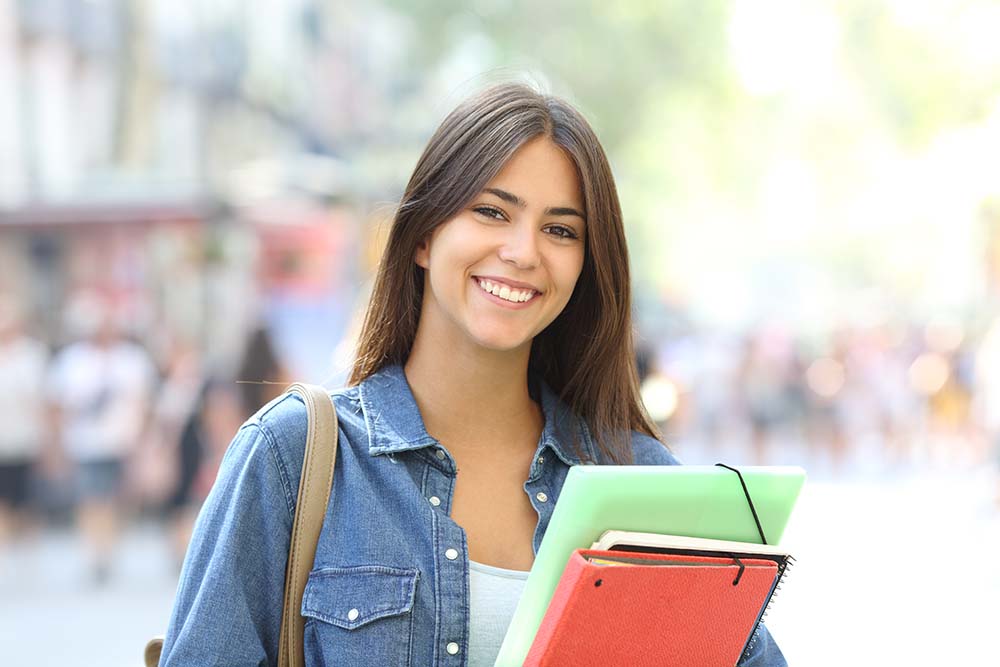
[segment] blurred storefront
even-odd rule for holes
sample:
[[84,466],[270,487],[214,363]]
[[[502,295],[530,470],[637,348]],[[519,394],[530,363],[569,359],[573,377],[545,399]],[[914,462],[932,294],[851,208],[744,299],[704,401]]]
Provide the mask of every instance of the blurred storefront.
[[239,248],[239,244],[219,238],[239,236],[238,228],[228,223],[211,204],[196,202],[150,202],[138,204],[101,204],[87,203],[23,207],[0,211],[0,234],[4,256],[0,268],[0,286],[20,296],[30,310],[39,334],[53,346],[64,344],[73,333],[66,320],[66,308],[75,293],[88,290],[101,291],[115,302],[121,325],[130,336],[156,347],[158,334],[165,331],[194,341],[210,338],[213,318],[205,316],[211,309],[207,286],[226,259],[217,247]]
[[271,328],[281,355],[298,376],[308,375],[317,382],[329,375],[333,351],[351,316],[356,288],[351,282],[357,260],[346,250],[353,246],[353,220],[348,210],[331,210],[311,203],[284,201],[230,209],[217,203],[187,202],[105,205],[89,204],[29,207],[0,212],[0,289],[18,295],[29,312],[38,336],[58,347],[74,335],[66,314],[75,293],[97,289],[112,298],[125,331],[156,354],[176,344],[194,344],[204,351],[207,364],[218,372],[230,373],[237,363],[247,332],[258,325]]

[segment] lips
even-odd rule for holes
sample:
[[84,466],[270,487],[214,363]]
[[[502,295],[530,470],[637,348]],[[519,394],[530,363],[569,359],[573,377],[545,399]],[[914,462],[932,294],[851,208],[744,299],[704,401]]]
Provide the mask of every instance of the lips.
[[524,303],[532,299],[538,293],[530,289],[512,289],[507,285],[486,280],[479,280],[478,284],[481,290],[499,299],[517,304]]
[[539,293],[531,289],[511,289],[509,285],[494,282],[478,277],[471,278],[485,298],[505,308],[520,309],[530,306],[534,301]]
[[527,290],[531,290],[540,293],[543,291],[536,286],[529,283],[513,280],[501,276],[481,275],[473,276],[477,281],[483,281],[483,280],[502,285],[505,285],[512,289]]

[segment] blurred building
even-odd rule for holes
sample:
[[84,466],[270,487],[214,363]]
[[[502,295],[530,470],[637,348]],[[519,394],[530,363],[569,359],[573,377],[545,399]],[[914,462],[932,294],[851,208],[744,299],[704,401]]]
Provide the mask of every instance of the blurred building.
[[316,381],[329,375],[332,351],[350,319],[358,263],[344,248],[357,240],[358,216],[344,203],[366,197],[335,153],[352,140],[347,128],[363,111],[361,90],[347,103],[320,110],[307,104],[303,92],[315,67],[323,68],[323,92],[359,85],[336,60],[345,55],[317,38],[319,16],[308,2],[279,3],[262,10],[212,3],[192,7],[156,0],[0,0],[0,288],[22,294],[40,334],[55,346],[68,336],[60,320],[61,306],[75,289],[96,287],[113,294],[128,312],[131,333],[154,348],[177,336],[201,344],[212,366],[231,369],[240,355],[242,336],[262,322],[277,329],[277,345],[291,357],[289,365]]

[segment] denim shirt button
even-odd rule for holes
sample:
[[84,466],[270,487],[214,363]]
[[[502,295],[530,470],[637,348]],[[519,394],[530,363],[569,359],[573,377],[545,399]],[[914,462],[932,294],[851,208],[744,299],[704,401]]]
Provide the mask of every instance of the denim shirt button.
[[537,500],[542,503],[546,503],[548,499],[548,495],[543,492],[538,492],[536,495]]
[[442,449],[438,449],[435,453],[436,457],[440,460],[444,460],[446,458],[446,454],[445,453]]
[[349,621],[353,621],[357,619],[359,615],[359,610],[355,608],[349,611],[347,616]]
[[455,642],[449,642],[446,647],[447,652],[451,655],[456,655],[459,651],[459,645]]
[[449,560],[454,560],[458,558],[458,551],[450,547],[445,553],[445,557]]
[[429,499],[430,504],[435,507],[436,507],[440,506],[441,502],[440,498],[436,496],[431,496]]

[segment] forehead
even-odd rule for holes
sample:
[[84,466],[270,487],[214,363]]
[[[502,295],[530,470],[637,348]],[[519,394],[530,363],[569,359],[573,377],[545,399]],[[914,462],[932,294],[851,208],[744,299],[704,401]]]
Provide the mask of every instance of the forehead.
[[531,206],[570,206],[583,210],[582,188],[575,164],[565,151],[555,144],[547,137],[538,137],[522,145],[512,156],[488,186],[500,187],[517,195]]

